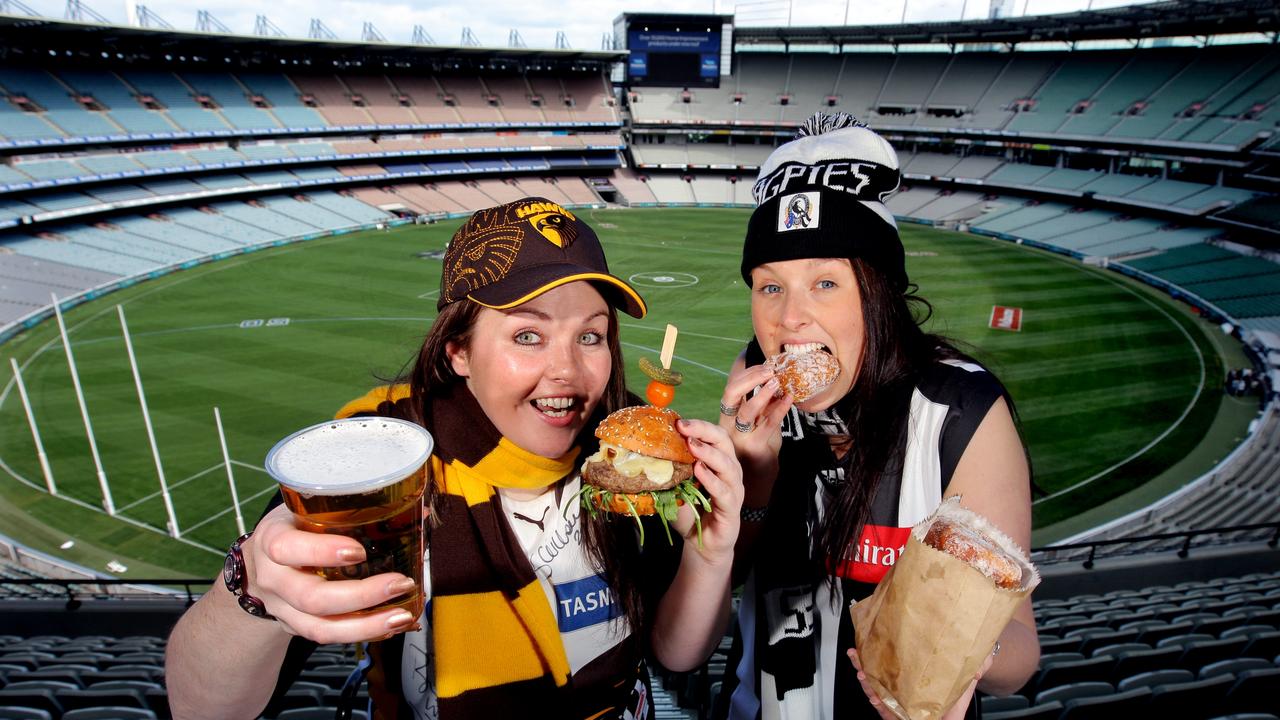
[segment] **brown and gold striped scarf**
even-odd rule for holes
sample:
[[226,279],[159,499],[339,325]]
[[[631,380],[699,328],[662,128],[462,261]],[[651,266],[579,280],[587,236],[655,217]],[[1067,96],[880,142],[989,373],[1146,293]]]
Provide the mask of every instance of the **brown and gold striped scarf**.
[[[432,599],[430,608],[435,657],[435,684],[441,718],[492,717],[577,705],[566,694],[571,675],[555,614],[519,542],[502,515],[495,487],[533,488],[550,486],[572,473],[581,448],[575,447],[563,457],[550,459],[529,453],[503,437],[488,419],[464,383],[456,383],[428,400],[423,424],[433,433],[436,444],[430,463],[435,485],[434,521],[428,523]],[[388,642],[371,647],[370,694],[376,706],[376,718],[397,717],[406,709],[400,685],[399,645]],[[343,407],[338,417],[368,414],[408,417],[408,385],[383,386]]]

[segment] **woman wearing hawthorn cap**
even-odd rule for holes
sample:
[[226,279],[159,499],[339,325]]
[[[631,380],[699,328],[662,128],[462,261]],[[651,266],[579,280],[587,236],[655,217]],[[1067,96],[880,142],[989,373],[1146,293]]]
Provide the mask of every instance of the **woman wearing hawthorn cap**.
[[[778,148],[764,164],[754,190],[758,204],[747,229],[741,271],[750,289],[754,337],[734,365],[721,401],[721,423],[731,436],[743,468],[745,492],[735,571],[746,584],[734,632],[736,640],[714,715],[739,719],[790,717],[839,718],[892,717],[860,683],[848,604],[869,595],[897,556],[911,526],[928,516],[945,496],[962,495],[962,504],[984,514],[1025,548],[1030,542],[1030,486],[1028,465],[1006,394],[996,379],[941,338],[923,333],[912,307],[929,308],[908,282],[903,247],[883,199],[898,186],[898,163],[891,145],[844,114],[813,117],[794,140]],[[982,669],[977,688],[995,694],[1015,692],[1038,665],[1038,643],[1029,599],[1004,631],[990,661]],[[784,351],[831,352],[842,368],[833,385],[799,403],[783,393],[764,360]],[[947,717],[963,717],[974,703],[967,694]]]
[[[653,717],[644,658],[649,650],[669,668],[691,668],[709,656],[727,621],[730,568],[739,522],[742,474],[724,430],[695,419],[680,424],[697,460],[694,473],[712,497],[716,509],[702,520],[702,544],[653,542],[665,534],[652,527],[642,548],[632,521],[594,520],[579,513],[577,465],[594,450],[593,430],[604,414],[633,402],[624,385],[615,307],[642,318],[646,308],[632,287],[610,274],[595,233],[566,209],[537,197],[475,213],[454,237],[445,254],[439,313],[408,377],[344,406],[339,415],[375,414],[410,419],[430,429],[435,439],[427,550],[428,605],[421,619],[395,609],[359,617],[352,613],[403,593],[404,577],[389,573],[362,580],[326,582],[300,567],[352,565],[364,551],[354,539],[299,532],[278,499],[242,547],[248,589],[274,618],[262,619],[244,612],[220,582],[182,618],[169,642],[166,682],[175,717],[254,717],[292,682],[313,644],[371,641],[369,677],[372,717]],[[676,528],[690,534],[692,519],[684,509]]]

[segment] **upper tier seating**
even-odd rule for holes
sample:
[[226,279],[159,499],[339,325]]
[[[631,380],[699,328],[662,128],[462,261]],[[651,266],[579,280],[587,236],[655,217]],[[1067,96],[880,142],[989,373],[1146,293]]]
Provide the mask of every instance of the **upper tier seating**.
[[1273,47],[1252,45],[1201,49],[1167,48],[1132,51],[981,53],[848,53],[839,55],[739,52],[732,75],[722,79],[720,88],[633,88],[631,110],[636,123],[712,123],[771,124],[800,122],[817,110],[846,110],[878,127],[921,127],[997,130],[1040,135],[1101,136],[1140,140],[1158,139],[1237,146],[1274,127],[1280,115],[1280,52]]
[[533,75],[435,77],[418,74],[343,75],[194,72],[23,69],[0,68],[0,138],[18,141],[42,138],[141,135],[184,132],[203,134],[233,130],[247,133],[329,126],[452,123],[521,123],[618,122],[610,88],[602,75],[543,76]]

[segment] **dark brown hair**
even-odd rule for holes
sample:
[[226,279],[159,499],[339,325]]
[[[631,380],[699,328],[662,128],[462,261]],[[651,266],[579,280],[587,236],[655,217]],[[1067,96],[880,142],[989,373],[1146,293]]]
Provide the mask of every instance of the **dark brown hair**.
[[[885,275],[862,259],[851,260],[861,300],[864,337],[857,374],[852,389],[833,408],[848,426],[851,446],[840,462],[846,479],[836,489],[815,536],[819,556],[838,564],[853,547],[868,517],[881,476],[896,467],[901,467],[912,392],[925,368],[941,359],[966,357],[951,342],[940,336],[923,332],[922,326],[932,313],[931,305],[916,294],[917,286],[911,284],[905,292],[894,291]],[[836,578],[828,576],[833,588]]]
[[[603,573],[633,632],[639,632],[648,611],[638,582],[640,551],[634,523],[611,522],[603,513],[596,517],[584,511],[580,516],[583,543],[589,560],[596,570]],[[454,372],[447,350],[450,342],[463,349],[469,348],[475,322],[484,308],[478,304],[465,299],[448,305],[441,310],[424,340],[413,366],[400,381],[409,383],[408,419],[423,425],[426,402],[433,392],[463,380]],[[617,314],[610,305],[606,340],[611,360],[611,372],[599,403],[575,443],[582,448],[579,461],[596,450],[598,442],[594,436],[594,429],[604,417],[613,411],[639,402],[626,388]],[[427,497],[429,508],[437,490],[430,486]]]

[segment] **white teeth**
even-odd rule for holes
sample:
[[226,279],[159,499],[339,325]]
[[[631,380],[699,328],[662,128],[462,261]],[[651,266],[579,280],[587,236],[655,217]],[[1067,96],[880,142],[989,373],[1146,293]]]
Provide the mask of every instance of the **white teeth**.
[[568,414],[569,410],[574,404],[574,398],[570,397],[551,397],[547,398],[539,398],[534,401],[537,408],[542,412],[551,417],[562,417]]
[[807,344],[791,345],[784,345],[783,348],[785,352],[797,354],[803,354],[816,351],[822,349],[823,345],[819,343],[805,343]]

